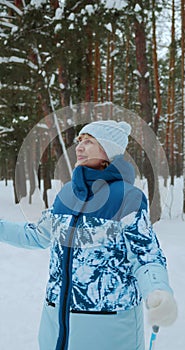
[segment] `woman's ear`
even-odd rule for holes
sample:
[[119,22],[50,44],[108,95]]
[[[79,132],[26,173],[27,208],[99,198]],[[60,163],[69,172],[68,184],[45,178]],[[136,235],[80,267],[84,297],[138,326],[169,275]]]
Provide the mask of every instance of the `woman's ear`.
[[103,160],[101,164],[103,169],[107,168],[109,166],[110,162],[106,160]]

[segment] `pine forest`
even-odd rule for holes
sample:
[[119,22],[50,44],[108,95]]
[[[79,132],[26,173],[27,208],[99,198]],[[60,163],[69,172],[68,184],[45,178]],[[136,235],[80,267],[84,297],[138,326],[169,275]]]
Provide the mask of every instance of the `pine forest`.
[[185,47],[185,0],[65,0],[0,0],[0,174],[0,178],[6,185],[8,180],[13,180],[14,186],[15,204],[29,193],[30,204],[36,186],[43,184],[43,200],[48,208],[47,190],[52,187],[52,179],[60,179],[63,184],[70,179],[75,160],[74,140],[81,127],[90,121],[102,119],[126,120],[132,125],[132,132],[126,156],[134,163],[139,177],[147,180],[152,222],[160,219],[160,193],[157,178],[162,177],[165,185],[168,178],[172,187],[176,177],[184,177],[184,205],[183,212],[185,213],[185,65],[184,57]]

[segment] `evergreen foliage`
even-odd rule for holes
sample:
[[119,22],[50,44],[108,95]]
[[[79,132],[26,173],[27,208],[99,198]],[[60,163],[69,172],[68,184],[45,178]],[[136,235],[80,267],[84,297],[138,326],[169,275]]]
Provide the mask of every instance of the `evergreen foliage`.
[[[181,176],[183,169],[182,153],[183,135],[182,128],[183,122],[181,98],[181,36],[177,26],[174,42],[170,42],[171,32],[171,8],[172,4],[171,0],[149,1],[94,1],[34,0],[25,2],[21,1],[0,1],[1,20],[0,39],[0,71],[1,83],[0,108],[1,112],[0,133],[0,172],[1,178],[14,178],[14,172],[17,155],[26,136],[38,121],[50,113],[63,107],[84,102],[111,102],[137,112],[143,117],[139,98],[140,82],[140,73],[137,68],[138,60],[136,56],[135,27],[136,22],[143,25],[146,41],[146,53],[148,69],[146,77],[148,81],[152,118],[149,125],[154,126],[157,107],[154,77],[152,30],[152,12],[156,17],[158,54],[158,68],[162,106],[157,133],[162,145],[166,147],[166,131],[168,119],[167,103],[169,84],[170,50],[172,44],[175,48],[174,55],[175,63],[173,81],[175,91],[174,104],[175,108],[173,136],[174,148],[174,166],[176,176]],[[52,143],[51,147],[41,159],[41,163],[48,163],[51,169],[63,150],[56,151],[60,141]],[[140,169],[141,175],[143,171],[142,165],[143,153],[132,141],[130,151],[136,162],[141,164]],[[68,133],[63,135],[66,143],[71,144],[75,133],[74,127]],[[176,23],[181,23],[180,0],[176,7]],[[165,31],[168,35],[168,42],[163,35],[164,24]],[[50,176],[54,176],[51,170]]]

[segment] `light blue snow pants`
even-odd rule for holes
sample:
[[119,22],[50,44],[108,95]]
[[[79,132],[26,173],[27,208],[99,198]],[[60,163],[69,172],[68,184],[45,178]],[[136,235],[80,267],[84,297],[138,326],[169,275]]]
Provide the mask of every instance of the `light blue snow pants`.
[[[141,350],[145,350],[144,339],[144,335],[143,314],[142,305],[141,305],[126,311],[120,311],[116,314],[108,315],[95,315],[70,313],[70,329],[68,350]],[[40,350],[55,350],[58,334],[58,308],[45,305],[42,316],[39,335],[39,340]]]

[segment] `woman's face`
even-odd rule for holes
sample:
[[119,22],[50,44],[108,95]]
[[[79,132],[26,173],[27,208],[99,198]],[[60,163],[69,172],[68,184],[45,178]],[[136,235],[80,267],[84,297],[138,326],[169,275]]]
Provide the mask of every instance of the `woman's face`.
[[96,169],[101,170],[105,168],[105,164],[106,162],[110,163],[109,162],[108,158],[104,150],[95,138],[87,134],[81,134],[77,139],[78,144],[76,147],[76,153],[77,163],[76,161],[75,167],[79,165],[84,165],[88,167]]

